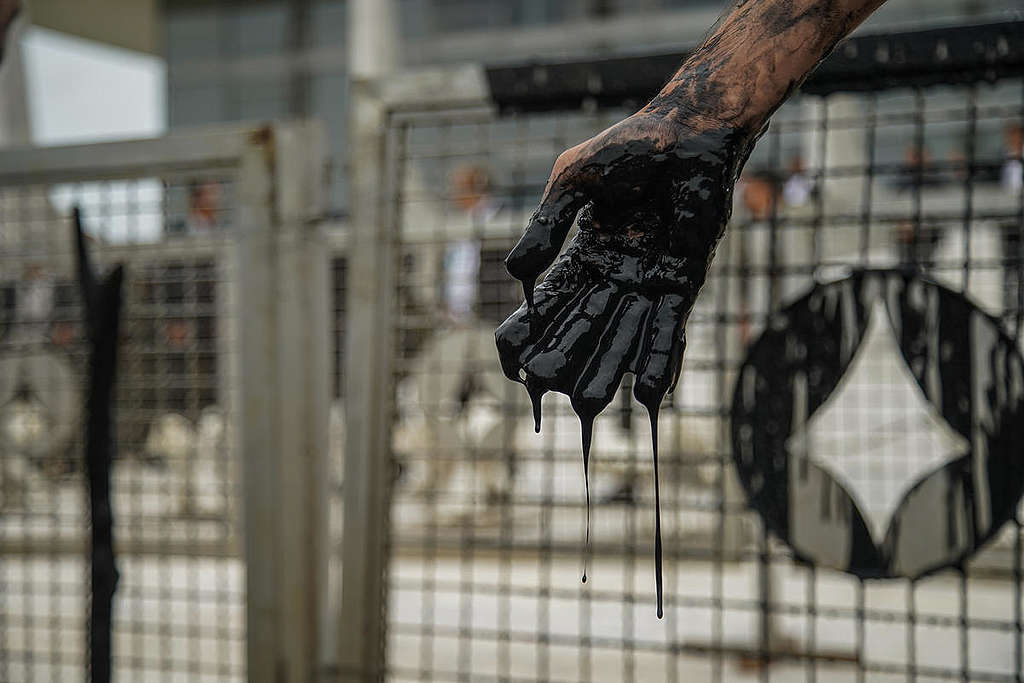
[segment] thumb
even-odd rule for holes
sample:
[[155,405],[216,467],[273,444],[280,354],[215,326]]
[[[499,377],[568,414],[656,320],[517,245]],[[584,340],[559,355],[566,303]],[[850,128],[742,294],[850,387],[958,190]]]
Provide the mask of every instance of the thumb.
[[528,305],[532,308],[532,290],[538,276],[550,266],[558,255],[578,212],[586,202],[584,195],[571,184],[565,183],[550,184],[541,203],[532,216],[523,235],[506,259],[506,268],[511,275],[522,282]]

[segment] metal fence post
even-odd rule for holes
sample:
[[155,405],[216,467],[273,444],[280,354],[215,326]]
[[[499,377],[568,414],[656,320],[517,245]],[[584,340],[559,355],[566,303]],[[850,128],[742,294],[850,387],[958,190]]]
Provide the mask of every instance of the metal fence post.
[[312,681],[317,676],[321,602],[325,594],[326,556],[326,469],[329,398],[327,273],[328,260],[323,233],[317,219],[322,209],[324,161],[322,131],[310,123],[254,130],[240,170],[239,256],[240,364],[239,419],[247,575],[247,664],[249,681]]
[[345,448],[342,610],[340,615],[338,670],[341,681],[375,681],[384,677],[385,657],[389,515],[389,494],[392,478],[390,453],[393,412],[394,338],[396,307],[395,267],[398,243],[396,210],[389,204],[395,190],[396,164],[405,162],[392,158],[390,114],[408,104],[459,103],[487,104],[487,90],[481,69],[471,64],[455,68],[423,69],[383,78],[353,78],[349,88],[352,95],[352,145],[350,169],[352,239],[349,243],[346,360],[346,439]]
[[[382,676],[384,660],[384,607],[386,586],[387,489],[390,481],[389,449],[391,404],[391,340],[393,304],[393,237],[383,222],[382,161],[385,155],[385,111],[380,101],[365,93],[353,98],[353,144],[351,185],[353,231],[349,249],[346,358],[346,421],[342,601],[339,629],[338,671],[340,681],[379,680]],[[355,91],[370,85],[356,81],[350,87]]]
[[395,164],[404,162],[392,158],[389,134],[394,132],[388,115],[408,104],[469,102],[485,106],[487,89],[480,69],[472,64],[455,68],[418,70],[381,78],[353,78],[349,88],[352,95],[352,143],[350,159],[352,234],[349,242],[346,359],[346,419],[342,601],[339,630],[338,672],[340,681],[374,681],[383,678],[385,666],[388,542],[390,524],[389,495],[392,478],[390,453],[393,412],[394,340],[396,297],[397,214],[389,202],[395,190]]

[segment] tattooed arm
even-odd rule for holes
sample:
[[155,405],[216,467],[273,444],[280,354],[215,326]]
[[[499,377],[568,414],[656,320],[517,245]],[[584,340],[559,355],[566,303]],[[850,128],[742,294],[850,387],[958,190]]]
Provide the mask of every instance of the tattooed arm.
[[[503,368],[510,378],[525,383],[534,396],[551,389],[571,396],[578,410],[595,414],[608,404],[624,372],[636,373],[635,394],[646,406],[656,408],[677,377],[684,345],[683,328],[730,215],[733,185],[767,119],[834,46],[885,0],[738,0],[659,94],[639,112],[558,156],[541,203],[506,263],[510,273],[523,282],[527,303],[499,328],[496,336]],[[533,295],[535,281],[555,260],[572,225],[578,220],[578,235]]]
[[707,38],[644,111],[672,116],[687,116],[699,112],[712,119],[756,131],[840,40],[883,4],[886,0],[740,0],[723,16]]

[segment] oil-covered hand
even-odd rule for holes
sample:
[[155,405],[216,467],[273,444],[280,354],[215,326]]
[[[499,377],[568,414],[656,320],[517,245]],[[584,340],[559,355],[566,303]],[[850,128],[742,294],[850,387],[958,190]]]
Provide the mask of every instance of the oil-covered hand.
[[[659,618],[662,614],[661,534],[657,447],[657,410],[678,376],[685,341],[684,327],[730,214],[733,185],[759,132],[774,111],[828,52],[885,0],[737,0],[659,94],[642,111],[562,154],[556,162],[541,204],[506,262],[510,273],[523,282],[527,303],[500,326],[495,337],[504,374],[525,384],[533,400],[536,426],[539,431],[540,397],[549,389],[569,395],[582,424],[584,470],[587,494],[587,544],[589,548],[589,448],[593,419],[612,399],[622,377],[628,370],[636,375],[634,394],[650,413],[654,441],[655,517],[655,568]],[[557,256],[574,222],[579,230],[568,250]],[[558,257],[558,261],[534,292],[535,281]]]
[[[523,283],[527,302],[497,329],[496,338],[502,366],[507,377],[524,383],[536,400],[546,390],[569,395],[585,424],[611,401],[624,373],[635,372],[634,394],[653,413],[678,376],[684,344],[684,327],[731,212],[733,185],[755,137],[718,122],[695,117],[677,117],[650,107],[562,154],[556,162],[541,203],[506,262],[509,272]],[[577,234],[563,255],[558,254],[575,221]],[[534,292],[534,282],[558,258],[555,265]]]

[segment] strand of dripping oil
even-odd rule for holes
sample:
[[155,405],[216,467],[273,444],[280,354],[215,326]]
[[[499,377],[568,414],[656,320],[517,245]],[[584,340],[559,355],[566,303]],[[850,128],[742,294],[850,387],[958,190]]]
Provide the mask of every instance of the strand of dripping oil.
[[[636,385],[634,394],[647,411],[651,427],[655,502],[654,556],[657,616],[663,619],[663,550],[660,497],[658,422],[660,405],[665,395],[671,388],[677,374],[670,364],[652,386]],[[596,400],[585,401],[574,396],[571,404],[581,424],[581,433],[585,495],[585,530],[581,564],[582,583],[587,583],[589,560],[592,554],[591,523],[591,502],[589,480],[589,466],[594,422],[597,416],[611,401],[618,385],[614,383],[607,385],[605,394]],[[531,400],[535,432],[540,433],[542,418],[542,398],[547,391],[528,377],[521,378]],[[607,349],[628,339],[628,330],[635,329],[635,325],[645,326],[640,320],[620,320],[624,324],[613,326],[621,334],[613,334],[606,342],[598,345]],[[532,315],[533,299],[528,290],[531,283],[523,282],[524,290],[527,294],[527,306]],[[676,334],[674,327],[662,327],[657,332],[661,334]],[[599,360],[612,356],[599,350],[595,355]],[[594,374],[606,370],[599,361],[595,367]],[[621,354],[626,358],[635,358],[637,354],[635,348],[632,353]]]

